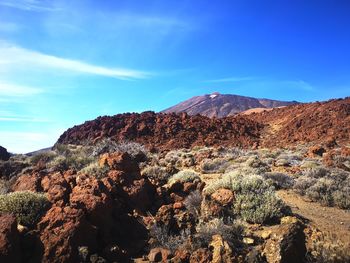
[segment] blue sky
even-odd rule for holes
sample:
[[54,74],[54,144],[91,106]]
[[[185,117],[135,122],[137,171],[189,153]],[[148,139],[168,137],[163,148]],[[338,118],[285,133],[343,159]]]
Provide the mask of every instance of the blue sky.
[[284,100],[312,101],[350,96],[350,2],[346,0],[270,0],[166,1],[142,0],[138,1],[56,0],[0,0],[0,144],[13,152],[27,152],[52,145],[63,131],[72,126],[101,115],[112,115],[124,112],[140,112],[146,110],[160,111],[192,96],[215,92],[227,93]]

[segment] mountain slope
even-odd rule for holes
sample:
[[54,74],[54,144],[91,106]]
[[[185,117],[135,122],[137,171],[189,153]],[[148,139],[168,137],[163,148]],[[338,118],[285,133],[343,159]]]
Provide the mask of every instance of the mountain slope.
[[245,117],[265,125],[265,131],[262,131],[263,137],[260,144],[267,146],[280,146],[314,142],[324,142],[328,140],[335,140],[338,142],[347,144],[350,143],[350,97],[342,99],[335,99],[324,102],[307,103],[278,108],[267,111],[245,115]]
[[161,112],[166,113],[178,113],[185,112],[190,115],[194,115],[198,114],[203,115],[209,117],[224,117],[231,116],[243,111],[254,108],[271,108],[291,105],[298,103],[294,101],[286,102],[288,101],[281,101],[265,99],[259,99],[255,98],[236,95],[226,94],[214,93],[209,95],[196,96],[167,109]]

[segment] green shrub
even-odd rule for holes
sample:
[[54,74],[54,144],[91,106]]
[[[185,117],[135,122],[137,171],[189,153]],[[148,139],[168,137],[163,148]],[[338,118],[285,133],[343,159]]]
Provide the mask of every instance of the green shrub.
[[176,182],[184,183],[187,182],[191,182],[195,180],[200,180],[199,174],[191,170],[183,170],[175,174],[171,177],[169,178],[168,183],[170,185],[174,184]]
[[301,176],[297,178],[294,186],[294,190],[298,193],[306,196],[313,201],[319,202],[324,205],[329,206],[336,206],[343,209],[350,209],[350,173],[339,169],[326,169],[322,167],[313,168],[305,170]]
[[99,162],[95,162],[93,163],[92,163],[80,170],[79,173],[84,174],[92,175],[93,176],[100,179],[100,178],[104,178],[108,173],[110,171],[109,166],[105,165],[101,167],[98,163]]
[[287,189],[291,188],[294,184],[294,179],[290,176],[287,175],[283,173],[273,172],[269,172],[264,174],[263,173],[263,177],[268,180],[271,180],[272,184],[278,189]]
[[0,180],[0,195],[7,194],[9,191],[9,182],[5,180],[1,179]]
[[27,191],[22,191],[18,192],[14,192],[3,195],[0,195],[0,212],[5,213],[13,213],[17,217],[18,223],[27,226],[31,226],[35,224],[40,218],[43,213],[48,208],[49,202],[44,194]]
[[36,165],[39,161],[44,161],[45,163],[50,161],[56,157],[57,155],[58,154],[53,151],[45,151],[47,152],[42,152],[34,155],[30,157],[30,161],[32,165]]
[[147,166],[141,171],[142,175],[147,177],[150,179],[157,180],[163,182],[167,182],[168,178],[169,180],[170,175],[165,167],[161,167],[157,165],[153,165],[155,166]]
[[275,192],[265,192],[259,195],[252,193],[238,194],[234,205],[234,209],[235,213],[239,214],[242,219],[250,223],[268,223],[277,220],[285,214],[287,210],[286,206],[283,201],[276,197]]
[[225,170],[230,164],[228,160],[223,158],[218,158],[211,160],[212,159],[207,159],[203,160],[200,166],[201,171],[204,173],[221,173],[225,172]]

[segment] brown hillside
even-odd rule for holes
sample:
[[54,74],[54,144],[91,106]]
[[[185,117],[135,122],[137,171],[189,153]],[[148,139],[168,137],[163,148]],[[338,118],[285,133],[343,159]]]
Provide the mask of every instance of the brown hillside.
[[267,112],[253,113],[246,117],[266,125],[267,124],[261,144],[267,146],[280,146],[291,145],[296,143],[323,142],[334,139],[339,143],[350,143],[350,97],[328,101],[294,105],[281,108],[277,108]]
[[133,140],[149,146],[163,149],[186,148],[198,145],[205,145],[212,146],[216,145],[239,146],[245,147],[258,145],[258,143],[263,125],[242,117],[231,117],[219,119],[213,119],[203,116],[190,116],[184,113],[180,114],[166,114],[150,112],[145,112],[140,114],[134,113],[120,114],[113,116],[108,116],[100,117],[92,121],[88,121],[81,125],[69,129],[59,137],[58,143],[82,144],[85,141],[96,141],[102,138],[107,137],[114,138],[118,140]]

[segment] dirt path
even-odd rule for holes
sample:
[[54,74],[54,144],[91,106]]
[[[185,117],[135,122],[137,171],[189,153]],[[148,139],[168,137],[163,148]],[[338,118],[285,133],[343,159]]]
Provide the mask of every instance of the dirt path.
[[310,225],[311,224],[323,232],[327,232],[333,234],[340,240],[347,244],[350,244],[350,212],[340,209],[332,207],[324,207],[319,204],[315,202],[311,202],[305,199],[292,191],[281,190],[277,193],[279,197],[285,201],[291,208],[293,213],[297,214],[310,221]]

